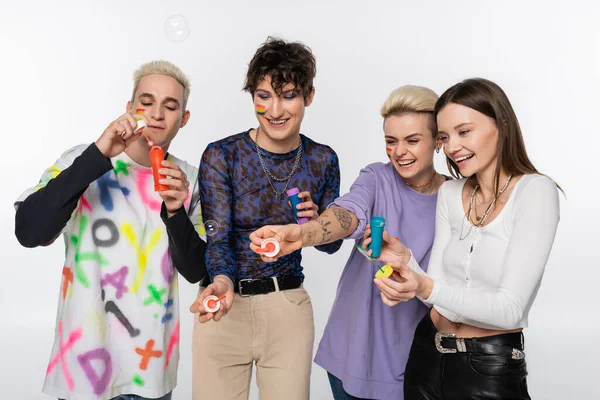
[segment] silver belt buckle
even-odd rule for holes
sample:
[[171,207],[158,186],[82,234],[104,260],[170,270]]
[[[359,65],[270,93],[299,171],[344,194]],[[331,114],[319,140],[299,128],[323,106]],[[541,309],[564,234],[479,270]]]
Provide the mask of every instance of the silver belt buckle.
[[435,337],[435,345],[438,352],[442,354],[453,354],[459,352],[466,352],[466,347],[464,339],[456,339],[457,345],[457,349],[446,348],[442,346],[441,342],[443,338],[448,338],[455,339],[457,335],[450,333],[440,332],[436,332]]
[[514,348],[512,350],[512,354],[511,358],[515,360],[520,360],[525,358],[524,352],[518,349]]
[[242,282],[248,281],[252,281],[252,279],[244,278],[246,279],[240,279],[238,282],[238,287],[239,295],[242,297],[248,297],[251,295],[247,294],[243,294],[242,287]]

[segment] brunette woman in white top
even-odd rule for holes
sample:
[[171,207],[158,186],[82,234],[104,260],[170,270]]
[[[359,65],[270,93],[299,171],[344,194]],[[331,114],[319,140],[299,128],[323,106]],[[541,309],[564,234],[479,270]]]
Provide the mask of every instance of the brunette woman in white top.
[[[468,79],[450,88],[437,101],[434,112],[449,167],[457,179],[443,184],[438,193],[435,238],[427,275],[422,271],[408,249],[398,240],[385,234],[380,259],[391,264],[396,269],[392,279],[375,280],[384,302],[390,306],[417,297],[433,307],[417,327],[405,374],[405,398],[410,400],[433,399],[530,399],[526,383],[523,329],[528,326],[528,314],[536,296],[553,243],[559,219],[558,186],[549,178],[539,173],[528,158],[517,118],[507,96],[499,86],[485,79]],[[368,246],[371,240],[367,229],[363,245]]]

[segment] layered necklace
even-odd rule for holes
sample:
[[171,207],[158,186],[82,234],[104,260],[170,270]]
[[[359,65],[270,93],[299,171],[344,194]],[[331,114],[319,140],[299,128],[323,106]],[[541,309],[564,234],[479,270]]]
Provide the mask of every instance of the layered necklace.
[[[289,174],[286,177],[282,178],[275,177],[268,169],[261,154],[260,149],[258,144],[258,140],[260,129],[259,127],[256,131],[256,137],[254,142],[255,148],[257,152],[260,163],[270,185],[275,195],[275,199],[282,200],[287,189],[289,182],[296,171],[299,165],[302,156],[303,150],[303,145],[300,137],[298,150],[293,167]],[[274,186],[273,181],[280,182],[286,182],[283,191],[277,191]]]
[[[499,197],[505,192],[509,185],[513,175],[511,174],[504,185],[498,193],[490,203],[490,204],[480,218],[477,213],[473,206],[476,199],[476,194],[480,187],[478,183],[477,183],[470,196],[468,210],[465,216],[470,223],[470,227],[466,235],[463,238],[463,231],[464,223],[465,219],[463,219],[459,240],[463,240],[468,237],[473,227],[481,227],[484,223],[488,215],[492,209],[496,202]],[[476,220],[478,222],[473,221],[472,214],[473,210],[475,212]]]

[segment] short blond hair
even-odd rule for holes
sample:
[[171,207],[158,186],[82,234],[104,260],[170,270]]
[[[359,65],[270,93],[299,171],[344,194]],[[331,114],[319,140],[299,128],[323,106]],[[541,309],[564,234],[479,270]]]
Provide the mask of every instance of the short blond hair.
[[430,115],[430,122],[429,127],[434,138],[437,137],[437,126],[433,112],[437,100],[439,96],[432,90],[426,87],[409,85],[399,87],[392,91],[382,106],[380,111],[381,115],[384,119],[393,115],[401,115],[411,113],[426,113]]
[[135,96],[139,82],[143,77],[154,74],[163,75],[171,77],[178,81],[182,86],[184,90],[182,102],[182,110],[186,110],[187,103],[191,89],[191,85],[189,80],[182,70],[170,62],[162,60],[155,60],[142,65],[133,73],[134,85],[132,96],[132,103],[135,99]]

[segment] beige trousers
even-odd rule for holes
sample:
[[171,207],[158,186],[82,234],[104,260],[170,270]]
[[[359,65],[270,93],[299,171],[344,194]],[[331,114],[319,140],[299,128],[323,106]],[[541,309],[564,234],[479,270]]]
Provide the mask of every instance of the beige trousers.
[[210,321],[201,325],[195,315],[193,335],[193,400],[248,400],[253,363],[256,363],[256,378],[260,400],[305,400],[309,398],[310,380],[314,338],[314,328],[313,311],[309,295],[304,288],[273,292],[268,294],[245,297],[236,294],[233,304],[227,315],[218,322]]

